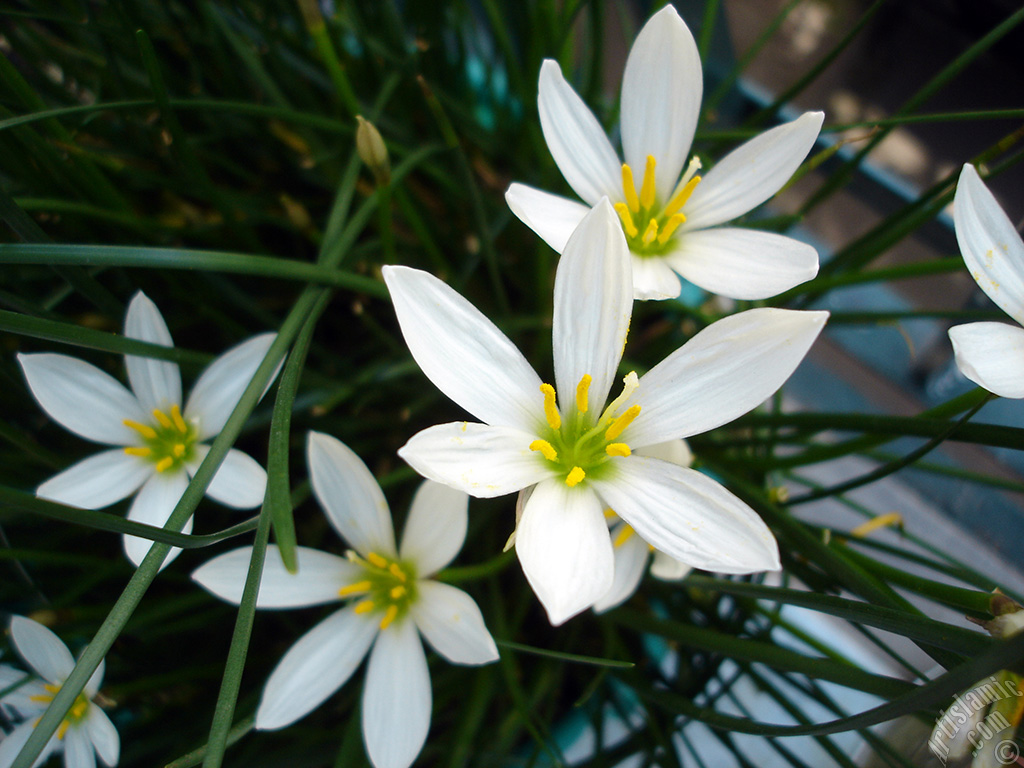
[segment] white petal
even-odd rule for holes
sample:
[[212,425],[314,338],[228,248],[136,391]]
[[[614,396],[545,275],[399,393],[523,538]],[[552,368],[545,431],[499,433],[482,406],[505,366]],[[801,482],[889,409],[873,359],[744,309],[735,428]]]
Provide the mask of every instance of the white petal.
[[477,498],[490,498],[514,492],[555,474],[554,465],[544,459],[540,453],[529,450],[529,446],[538,436],[514,428],[489,426],[472,422],[454,422],[425,429],[413,436],[397,453],[420,474],[430,479],[461,490]]
[[633,169],[636,184],[640,185],[647,155],[653,155],[656,161],[656,187],[659,201],[666,202],[674,189],[689,153],[700,111],[703,84],[701,64],[697,47],[688,27],[671,5],[667,5],[647,22],[638,35],[628,56],[622,81],[620,122],[625,160]]
[[693,454],[686,440],[679,439],[644,446],[635,451],[637,454],[674,463],[680,466],[689,467],[693,462]]
[[9,718],[13,715],[15,719],[25,720],[37,718],[46,709],[48,693],[42,680],[34,676],[29,680],[25,680],[30,676],[27,672],[17,669],[5,664],[0,664],[0,690],[5,690],[10,687],[18,685],[0,699],[0,713]]
[[614,476],[593,481],[593,485],[604,501],[649,544],[673,557],[705,570],[741,574],[780,568],[776,541],[763,521],[744,503],[715,481],[697,471],[654,459],[634,456],[616,463]]
[[613,551],[600,500],[588,487],[569,488],[562,480],[551,480],[539,484],[527,502],[516,532],[516,551],[528,581],[545,608],[552,625],[558,625],[592,605],[610,589],[613,579]]
[[[204,493],[209,497],[225,505],[238,509],[250,509],[261,505],[265,494],[267,478],[266,472],[260,464],[246,453],[232,448],[228,452]],[[194,475],[210,450],[205,444],[198,444],[194,446],[195,455],[193,461],[189,462],[187,469],[190,475]]]
[[417,584],[419,599],[411,608],[411,615],[420,631],[435,650],[452,663],[474,665],[490,663],[498,659],[498,651],[493,639],[486,627],[478,605],[466,592],[452,586],[431,580],[422,580]]
[[405,267],[385,266],[382,270],[403,335],[413,357],[428,378],[449,398],[485,423],[533,429],[541,419],[543,398],[539,390],[541,382],[534,370],[511,341],[469,302],[440,280],[424,272]]
[[1007,215],[981,180],[973,166],[968,164],[963,167],[954,199],[954,219],[956,235],[966,266],[982,290],[1001,308],[1018,322],[1024,324],[1024,243]]
[[582,376],[589,374],[592,378],[589,396],[598,415],[607,397],[624,347],[632,313],[633,291],[629,251],[618,218],[607,199],[603,198],[583,220],[571,236],[557,267],[554,288],[554,310],[552,336],[555,379],[563,417],[567,418],[576,411],[575,393]]
[[353,607],[347,607],[327,617],[300,638],[289,650],[275,668],[265,686],[257,712],[255,726],[262,730],[275,730],[289,725],[309,713],[336,691],[347,681],[365,656],[378,632],[378,621],[372,618],[355,614]]
[[544,138],[555,162],[569,185],[589,205],[595,205],[603,195],[615,200],[622,199],[620,162],[602,127],[593,114],[563,77],[560,67],[555,61],[548,59],[543,62],[540,73],[538,89],[538,109]]
[[345,541],[362,555],[373,552],[393,558],[397,553],[392,522],[389,507],[377,481],[359,457],[339,440],[326,434],[311,431],[308,438],[307,459],[314,494],[334,528]]
[[1024,398],[1024,328],[996,322],[978,322],[952,327],[948,332],[953,346],[956,364],[965,377],[995,394],[1009,398]]
[[692,569],[689,565],[670,556],[658,550],[654,550],[650,571],[651,575],[659,579],[667,581],[675,581],[682,580]]
[[49,683],[56,685],[62,684],[74,667],[74,659],[66,646],[51,630],[36,621],[16,615],[11,617],[10,626],[11,639],[15,649],[33,671]]
[[425,655],[413,621],[406,620],[398,622],[379,634],[368,663],[362,703],[362,729],[368,755],[375,768],[408,768],[422,749],[429,729],[432,709],[432,691]]
[[422,483],[415,494],[404,528],[400,550],[400,559],[415,563],[418,578],[426,578],[447,565],[458,553],[464,543],[468,521],[468,497],[466,493],[427,479]]
[[634,254],[631,261],[634,296],[635,300],[660,300],[678,297],[681,291],[681,284],[679,278],[664,258],[638,256]]
[[821,112],[807,112],[795,120],[762,133],[735,149],[715,165],[697,186],[683,210],[688,218],[681,230],[701,229],[729,221],[749,211],[769,199],[790,179],[812,148],[820,130],[825,115]]
[[85,685],[83,691],[88,699],[92,699],[99,690],[102,684],[105,672],[105,658],[101,660],[90,676]]
[[[285,569],[277,546],[272,544],[267,547],[257,600],[257,608],[270,609],[304,607],[339,601],[339,588],[358,581],[364,571],[361,567],[340,556],[301,546],[296,548],[298,571],[292,574]],[[240,603],[252,553],[252,547],[243,547],[215,557],[195,570],[191,578],[216,597],[234,604]]]
[[829,313],[768,308],[758,308],[726,317],[705,328],[640,379],[639,386],[622,408],[626,409],[635,403],[641,404],[641,413],[623,434],[622,440],[634,448],[701,433],[729,422],[760,404],[778,390],[800,363],[824,325]]
[[[0,741],[0,768],[9,768],[24,746],[27,741],[34,731],[35,725],[35,719],[17,725],[11,732],[6,734]],[[49,741],[40,756],[33,765],[33,768],[44,765],[46,759],[60,742],[59,742],[55,734]]]
[[647,542],[633,532],[620,542],[620,537],[628,526],[623,522],[612,529],[611,534],[614,545],[614,578],[611,588],[593,606],[595,613],[603,613],[625,602],[638,588],[646,567],[650,549]]
[[135,396],[113,378],[96,367],[75,358],[57,354],[41,353],[37,354],[21,354],[17,356],[33,396],[48,415],[67,429],[90,441],[115,445],[135,445],[139,443],[139,435],[122,423],[126,419],[146,423],[151,421],[141,408]]
[[265,356],[276,337],[275,333],[265,333],[253,337],[224,352],[208,366],[194,385],[184,409],[184,418],[189,421],[198,420],[198,436],[201,441],[219,434]]
[[[144,484],[132,503],[127,516],[131,520],[159,527],[164,526],[188,485],[188,476],[183,470],[175,472],[155,474]],[[137,567],[153,545],[151,540],[125,534],[123,541],[126,556]],[[181,553],[180,548],[171,548],[161,567],[165,567]],[[191,518],[183,530],[187,534],[191,529]]]
[[769,298],[815,277],[818,271],[818,255],[815,247],[783,235],[742,228],[715,228],[684,233],[676,239],[677,247],[667,258],[668,264],[686,279],[709,292],[735,299],[755,300]]
[[84,724],[93,747],[104,764],[112,767],[116,765],[119,758],[120,742],[118,732],[109,718],[99,707],[94,704],[89,707],[88,716]]
[[505,199],[513,213],[536,233],[556,252],[561,253],[574,229],[589,211],[589,207],[578,202],[519,183],[512,183],[505,194]]
[[93,747],[88,731],[78,726],[72,726],[64,735],[64,768],[96,768],[96,751]]
[[110,505],[134,493],[155,471],[155,465],[138,457],[128,455],[121,449],[114,449],[93,455],[75,464],[41,484],[35,493],[38,497],[86,509],[99,509]]
[[[180,372],[177,363],[158,359],[126,355],[125,360],[129,382],[143,409],[148,413],[155,409],[166,411],[173,405],[182,405],[182,392]],[[162,316],[154,303],[140,291],[131,300],[126,315],[124,333],[126,337],[145,341],[167,347],[173,347],[173,340]]]

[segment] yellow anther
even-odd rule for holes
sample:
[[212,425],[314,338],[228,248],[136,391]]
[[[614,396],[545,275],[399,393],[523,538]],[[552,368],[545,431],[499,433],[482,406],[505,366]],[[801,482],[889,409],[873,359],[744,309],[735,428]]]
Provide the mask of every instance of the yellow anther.
[[404,583],[407,579],[407,575],[401,568],[397,563],[391,563],[388,568],[390,573]]
[[68,720],[63,720],[57,730],[57,736],[58,740],[63,740],[64,737],[69,726]]
[[354,606],[354,612],[357,614],[364,614],[373,611],[375,607],[373,600],[365,600],[358,603]]
[[366,560],[378,569],[386,569],[390,564],[388,560],[377,553],[369,552],[366,556]]
[[621,546],[632,537],[635,533],[634,529],[627,524],[624,524],[614,539],[613,546],[617,548]]
[[80,695],[76,700],[69,713],[71,717],[76,720],[80,720],[87,710],[89,705],[89,703],[87,699]]
[[29,696],[29,700],[34,702],[41,703],[47,703],[53,700],[53,695],[39,694],[34,694]]
[[631,455],[631,449],[626,443],[611,443],[605,447],[607,455],[614,457],[627,457]]
[[661,230],[658,236],[658,240],[659,244],[664,244],[679,226],[686,221],[686,216],[680,212],[672,216]]
[[554,389],[550,384],[542,383],[539,388],[544,397],[544,410],[546,419],[550,427],[555,430],[561,429],[561,417],[556,405],[556,394]]
[[369,581],[361,581],[342,587],[338,592],[339,597],[345,597],[354,594],[368,592],[372,587],[372,583]]
[[405,595],[407,591],[404,585],[397,585],[390,590],[389,594],[391,599],[396,600],[400,598]]
[[145,439],[155,439],[157,435],[156,431],[151,426],[143,424],[127,419],[123,420],[123,424],[136,431]]
[[621,202],[614,204],[614,208],[619,215],[626,235],[631,238],[636,237],[638,230],[632,218],[630,211],[626,204]]
[[861,538],[880,528],[892,526],[903,527],[903,518],[899,513],[895,512],[885,514],[879,515],[853,529],[850,533],[855,537]]
[[635,183],[631,167],[627,164],[622,164],[622,177],[623,187],[626,203],[632,212],[639,212],[640,206],[640,202],[636,192]]
[[529,448],[532,451],[540,451],[546,460],[553,461],[557,461],[557,453],[553,447],[547,440],[537,439],[530,443]]
[[153,416],[161,426],[167,429],[171,428],[174,425],[170,418],[159,409],[154,409],[152,413]]
[[182,416],[180,408],[176,403],[170,410],[171,418],[175,427],[182,433],[185,434],[188,432],[188,427]]
[[617,516],[613,509],[609,507],[604,510],[603,514],[606,519],[610,519]]
[[576,393],[576,402],[577,410],[581,413],[586,413],[588,409],[588,395],[589,387],[592,381],[592,377],[588,374],[584,374],[577,386]]
[[568,474],[565,479],[566,484],[570,487],[574,487],[584,479],[586,475],[584,470],[580,466],[575,466]]
[[665,207],[662,215],[667,216],[671,216],[684,206],[691,196],[694,190],[701,180],[701,176],[693,176],[673,197]]
[[651,209],[654,203],[656,194],[655,181],[655,168],[656,162],[653,155],[647,155],[644,177],[640,194],[640,204],[645,209]]
[[168,455],[156,463],[156,470],[159,472],[164,472],[172,467],[174,463],[174,459]]
[[608,441],[612,441],[620,435],[640,413],[641,407],[639,404],[634,404],[617,418],[607,430],[604,437]]
[[380,623],[380,629],[384,630],[393,623],[398,613],[398,605],[390,605],[387,609]]
[[150,456],[152,453],[152,449],[148,447],[136,447],[126,447],[123,452],[128,455],[144,458]]
[[175,457],[180,458],[184,457],[186,450],[186,445],[179,443],[174,445],[172,451]]
[[659,228],[656,219],[650,220],[642,238],[643,245],[650,245],[657,237]]

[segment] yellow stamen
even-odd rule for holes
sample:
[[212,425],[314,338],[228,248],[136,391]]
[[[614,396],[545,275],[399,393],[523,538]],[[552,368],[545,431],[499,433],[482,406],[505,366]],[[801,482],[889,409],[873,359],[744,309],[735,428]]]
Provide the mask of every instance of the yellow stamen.
[[684,206],[691,196],[694,190],[701,180],[701,176],[693,176],[673,197],[666,206],[663,211],[663,216],[671,216]]
[[642,238],[643,245],[650,245],[656,238],[658,234],[658,225],[655,219],[650,220]]
[[656,194],[655,183],[655,166],[656,162],[653,155],[647,155],[644,177],[640,194],[640,203],[644,209],[649,209],[653,206]]
[[903,518],[898,512],[891,512],[883,515],[879,515],[853,529],[850,533],[855,537],[862,538],[874,531],[883,527],[895,526],[902,527],[903,523]]
[[640,202],[636,192],[634,179],[631,167],[627,164],[622,164],[622,179],[625,198],[629,208],[633,212],[639,212],[640,206]]
[[53,700],[53,695],[39,694],[29,695],[29,700],[34,702],[41,703],[47,703]]
[[638,230],[631,216],[629,209],[626,204],[621,202],[614,204],[614,208],[619,215],[622,222],[623,228],[627,236],[631,238],[636,237]]
[[557,453],[553,447],[548,441],[537,439],[530,443],[529,448],[532,451],[540,451],[546,460],[553,461],[557,461]]
[[401,585],[397,585],[390,590],[390,595],[391,599],[396,600],[400,598],[405,595],[407,591],[405,587]]
[[686,221],[686,216],[681,213],[677,213],[670,218],[662,229],[658,236],[658,240],[659,244],[664,244],[679,226]]
[[170,414],[174,425],[181,433],[186,434],[188,431],[188,427],[182,416],[179,406],[176,404],[171,407]]
[[371,581],[361,581],[342,587],[338,592],[339,597],[345,597],[354,594],[368,592],[372,587]]
[[159,409],[153,409],[152,415],[163,428],[168,429],[172,427],[173,423],[170,418]]
[[150,456],[152,453],[152,449],[148,447],[127,447],[123,450],[125,454],[144,458]]
[[390,573],[401,581],[404,582],[408,579],[406,574],[397,563],[391,563],[388,569]]
[[608,441],[612,441],[619,436],[640,413],[641,407],[639,404],[634,404],[617,418],[607,430],[604,437]]
[[574,487],[585,478],[585,472],[580,466],[575,466],[568,474],[565,479],[566,484],[570,487]]
[[186,446],[180,443],[179,444],[175,444],[172,450],[175,457],[181,458],[185,455],[186,451]]
[[155,439],[157,435],[156,431],[151,426],[143,424],[127,419],[123,420],[123,424],[136,431],[145,439]]
[[617,516],[612,508],[606,508],[603,514],[606,519],[610,519]]
[[64,737],[69,726],[69,722],[67,720],[63,720],[57,730],[57,736],[58,740],[63,740]]
[[540,389],[544,396],[544,410],[546,419],[550,427],[555,430],[561,429],[561,417],[556,405],[556,394],[554,389],[550,384],[542,383]]
[[626,443],[611,443],[605,447],[607,455],[614,457],[627,457],[631,455],[631,449]]
[[76,700],[69,713],[72,718],[79,721],[88,709],[89,701],[80,695]]
[[588,395],[589,387],[592,381],[592,377],[588,374],[584,374],[579,383],[576,390],[576,400],[577,410],[581,413],[586,413],[588,409]]
[[173,457],[168,456],[157,462],[156,467],[157,472],[164,472],[172,467],[174,462]]
[[615,538],[613,545],[614,547],[618,548],[631,538],[635,533],[634,529],[627,524],[624,524]]
[[397,616],[398,610],[398,605],[390,605],[386,611],[385,614],[380,623],[380,629],[384,630],[391,625]]
[[366,556],[366,559],[374,566],[381,569],[388,568],[389,564],[388,560],[378,554],[370,551]]
[[375,606],[372,600],[365,600],[356,604],[353,611],[357,614],[364,614],[373,611]]

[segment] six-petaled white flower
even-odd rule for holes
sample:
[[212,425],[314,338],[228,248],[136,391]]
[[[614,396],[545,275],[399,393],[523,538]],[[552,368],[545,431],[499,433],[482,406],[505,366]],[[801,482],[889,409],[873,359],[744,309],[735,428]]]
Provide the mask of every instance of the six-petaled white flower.
[[621,163],[599,122],[567,82],[555,60],[545,60],[540,73],[538,103],[542,131],[552,156],[567,182],[586,205],[514,182],[505,195],[511,210],[559,253],[580,220],[604,195],[614,203],[633,256],[633,284],[637,299],[664,299],[678,296],[682,288],[677,274],[710,292],[737,299],[764,299],[815,277],[819,265],[815,248],[783,235],[744,228],[718,226],[741,216],[769,199],[787,182],[813,146],[824,118],[822,112],[811,112],[757,136],[723,158],[702,178],[698,159],[687,160],[699,116],[702,93],[701,63],[691,32],[672,6],[666,6],[649,20],[639,34],[628,56],[621,87],[620,126],[625,164]]
[[[0,743],[0,768],[9,768],[32,733],[39,718],[60,689],[76,664],[66,645],[50,630],[27,617],[13,616],[10,623],[10,635],[14,648],[33,672],[34,677],[6,665],[0,666],[0,690],[16,686],[0,700],[0,704],[8,714],[21,721]],[[120,742],[118,733],[108,717],[93,700],[102,683],[105,667],[102,661],[79,695],[38,759],[38,765],[53,753],[63,751],[65,768],[95,768],[97,755],[106,766],[115,766],[119,758]]]
[[712,479],[692,469],[633,453],[636,449],[705,432],[735,419],[774,393],[798,365],[823,326],[828,313],[763,308],[732,315],[709,326],[641,378],[629,372],[621,393],[605,406],[625,345],[633,298],[629,253],[611,203],[604,199],[583,220],[567,244],[556,271],[553,328],[554,386],[544,383],[512,342],[457,292],[428,273],[401,266],[386,266],[383,271],[405,339],[420,368],[443,393],[484,423],[458,422],[433,426],[412,437],[398,453],[422,475],[480,497],[500,496],[534,486],[518,523],[515,546],[526,577],[556,625],[592,605],[611,589],[613,578],[613,549],[603,511],[610,507],[652,546],[694,567],[729,573],[746,573],[779,568],[775,538],[753,510]]
[[958,368],[969,379],[995,394],[1009,398],[1024,398],[1024,327],[1024,274],[1024,241],[971,164],[965,164],[961,172],[954,200],[954,221],[956,234],[964,261],[972,276],[984,292],[1019,325],[996,322],[976,322],[950,328],[948,333],[952,343]]
[[[275,338],[273,332],[253,337],[221,355],[201,374],[183,407],[180,371],[174,362],[126,355],[126,368],[131,391],[99,368],[71,356],[47,353],[17,355],[33,397],[48,415],[68,430],[94,442],[122,447],[95,454],[44,482],[36,491],[39,497],[86,509],[104,508],[138,491],[127,515],[130,520],[163,527],[209,448],[202,442],[218,435]],[[263,501],[267,474],[253,458],[236,449],[231,449],[206,491],[208,496],[228,506],[245,509],[257,506]],[[165,346],[174,346],[168,329],[155,304],[139,291],[129,304],[125,321],[125,336]],[[125,535],[124,548],[129,559],[137,566],[153,544],[149,540]],[[164,566],[181,552],[171,549]],[[191,530],[191,519],[184,530]]]
[[[362,702],[362,728],[368,754],[375,768],[404,768],[413,762],[425,742],[431,718],[432,691],[420,633],[444,657],[455,664],[482,665],[498,659],[496,646],[473,599],[463,591],[429,578],[455,558],[467,533],[467,494],[427,480],[415,494],[400,545],[397,549],[389,508],[382,492],[368,468],[347,446],[329,435],[309,433],[308,460],[313,491],[336,531],[354,548],[347,558],[299,546],[297,574],[286,572],[276,551],[268,552],[257,599],[258,608],[293,608],[351,599],[351,603],[322,621],[297,641],[279,663],[266,684],[256,716],[256,728],[277,729],[289,725],[317,707],[350,677],[365,656],[370,653]],[[215,558],[192,574],[196,581],[215,595],[230,602],[239,603],[252,550],[244,547]]]

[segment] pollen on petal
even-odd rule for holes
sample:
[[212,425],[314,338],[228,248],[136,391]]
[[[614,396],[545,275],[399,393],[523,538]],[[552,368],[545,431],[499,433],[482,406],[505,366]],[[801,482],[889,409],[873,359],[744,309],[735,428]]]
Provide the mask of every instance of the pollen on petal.
[[614,457],[627,457],[631,455],[631,449],[626,443],[610,443],[605,449],[607,455]]
[[605,434],[605,440],[612,441],[618,437],[640,413],[641,407],[639,404],[634,404],[617,418],[607,430]]
[[576,390],[576,400],[577,410],[581,413],[586,413],[588,410],[588,393],[592,378],[590,374],[584,374],[579,383]]
[[580,466],[575,466],[568,474],[565,479],[566,484],[570,487],[574,487],[584,479],[586,475],[585,471]]
[[542,383],[539,388],[544,397],[544,406],[545,417],[550,427],[555,430],[561,429],[561,418],[556,403],[556,394],[554,389],[550,384]]
[[557,461],[557,453],[553,447],[547,440],[537,439],[530,443],[529,448],[532,451],[540,451],[546,460],[553,461]]

